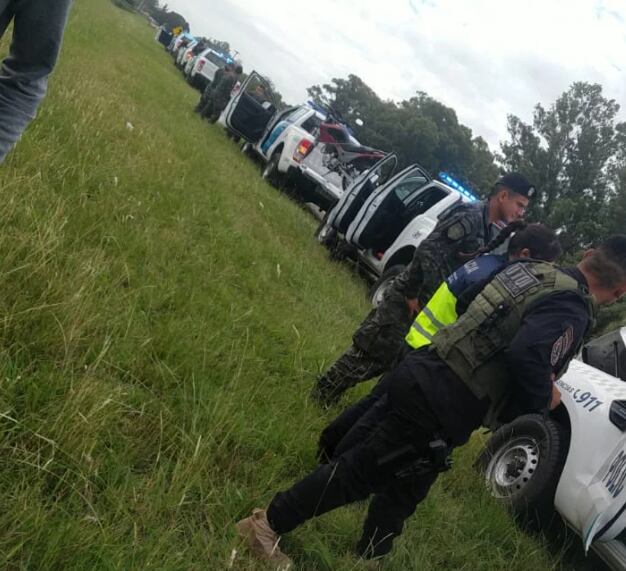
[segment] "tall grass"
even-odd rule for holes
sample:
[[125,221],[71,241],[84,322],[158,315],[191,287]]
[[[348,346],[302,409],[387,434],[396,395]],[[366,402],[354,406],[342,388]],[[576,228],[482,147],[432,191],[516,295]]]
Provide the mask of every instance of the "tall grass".
[[[0,569],[262,569],[236,539],[232,523],[313,467],[316,434],[328,419],[307,398],[314,376],[343,350],[355,325],[367,310],[363,284],[344,268],[329,262],[312,237],[315,223],[302,210],[261,181],[257,170],[215,126],[209,127],[190,112],[198,95],[185,85],[145,21],[103,0],[76,0],[60,62],[41,112],[0,171],[0,525]],[[460,453],[457,469],[440,480],[429,499],[420,506],[386,569],[558,569],[561,549],[518,531],[504,512],[487,498],[471,467],[473,449]],[[360,565],[351,553],[365,509],[358,505],[321,517],[284,539],[300,570],[350,570]]]

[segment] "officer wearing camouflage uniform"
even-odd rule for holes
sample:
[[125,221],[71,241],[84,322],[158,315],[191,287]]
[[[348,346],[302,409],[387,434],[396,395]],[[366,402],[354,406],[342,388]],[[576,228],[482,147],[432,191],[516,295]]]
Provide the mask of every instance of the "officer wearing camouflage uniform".
[[597,249],[587,251],[576,267],[560,269],[551,264],[532,260],[511,264],[495,276],[474,299],[456,322],[442,329],[434,336],[430,347],[411,352],[389,375],[389,390],[380,404],[383,409],[368,429],[366,439],[360,439],[329,464],[321,465],[286,491],[277,493],[266,510],[254,510],[253,515],[237,523],[238,533],[247,538],[251,548],[261,557],[287,563],[286,556],[278,549],[279,536],[296,528],[309,519],[350,503],[372,497],[361,537],[356,547],[357,555],[366,559],[377,558],[389,552],[418,503],[425,498],[439,471],[447,467],[445,459],[452,449],[467,442],[473,431],[482,425],[491,427],[530,412],[546,413],[560,405],[560,393],[555,382],[566,370],[594,323],[596,306],[612,303],[626,294],[626,236],[613,236]]
[[232,69],[223,74],[212,91],[205,107],[200,112],[200,116],[208,118],[209,122],[215,123],[229,102],[231,92],[242,73],[242,67],[238,65]]
[[440,221],[430,235],[419,245],[408,268],[393,280],[377,308],[373,309],[354,334],[352,346],[318,379],[311,396],[321,404],[327,406],[335,403],[346,390],[358,383],[376,377],[388,370],[402,346],[406,335],[419,308],[424,306],[442,282],[474,253],[495,237],[505,225],[523,216],[529,200],[535,194],[535,187],[520,173],[508,173],[496,182],[491,196],[487,201],[471,204],[459,204]]
[[195,112],[200,113],[207,105],[211,99],[212,94],[214,89],[219,83],[225,73],[229,72],[232,68],[232,64],[228,64],[223,68],[219,68],[215,73],[212,81],[207,84],[201,95],[200,99],[198,103],[194,109]]

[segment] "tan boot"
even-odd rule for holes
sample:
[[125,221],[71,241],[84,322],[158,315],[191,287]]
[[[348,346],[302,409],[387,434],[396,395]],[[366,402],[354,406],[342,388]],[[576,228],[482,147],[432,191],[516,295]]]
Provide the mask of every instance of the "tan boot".
[[237,531],[241,537],[247,540],[251,549],[258,555],[265,559],[278,563],[280,571],[286,571],[291,568],[291,561],[280,549],[278,545],[280,538],[271,528],[267,519],[266,510],[254,509],[251,516],[240,521],[236,525]]

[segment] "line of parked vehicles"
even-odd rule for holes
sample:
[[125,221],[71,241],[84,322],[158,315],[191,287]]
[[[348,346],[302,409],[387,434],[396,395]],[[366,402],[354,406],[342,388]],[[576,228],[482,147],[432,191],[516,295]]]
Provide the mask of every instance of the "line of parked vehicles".
[[[316,233],[317,240],[327,248],[334,259],[352,259],[374,282],[371,292],[373,304],[379,302],[391,280],[406,267],[420,243],[443,217],[461,202],[472,202],[479,199],[445,172],[435,178],[417,163],[398,170],[398,156],[360,145],[349,128],[336,114],[311,102],[280,109],[269,82],[254,71],[234,91],[219,121],[233,137],[242,139],[242,150],[262,163],[262,176],[276,187],[290,186],[302,200],[316,204],[325,214]],[[592,547],[612,569],[626,571],[626,370],[626,327],[589,342],[558,384],[562,394],[562,404],[548,416],[528,415],[494,432],[476,463],[492,495],[502,501],[520,518],[543,521],[547,514],[557,513],[582,538],[585,551]],[[156,36],[170,51],[191,85],[201,90],[213,77],[216,70],[230,62],[231,58],[203,45],[189,33],[167,38],[160,30]]]
[[213,79],[217,70],[232,62],[231,56],[218,51],[209,46],[202,38],[197,38],[187,32],[183,32],[176,36],[171,34],[161,27],[157,29],[156,38],[172,55],[175,65],[179,68],[190,85],[202,91]]

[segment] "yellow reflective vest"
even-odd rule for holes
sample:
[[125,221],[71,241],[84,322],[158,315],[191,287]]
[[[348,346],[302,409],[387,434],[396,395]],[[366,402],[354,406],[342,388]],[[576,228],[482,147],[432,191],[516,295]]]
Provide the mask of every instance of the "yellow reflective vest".
[[440,329],[453,323],[458,319],[457,308],[456,308],[458,297],[469,287],[487,279],[506,265],[507,260],[504,256],[489,254],[473,259],[454,272],[442,283],[416,318],[405,338],[406,342],[413,348],[417,349],[430,344],[433,337]]

